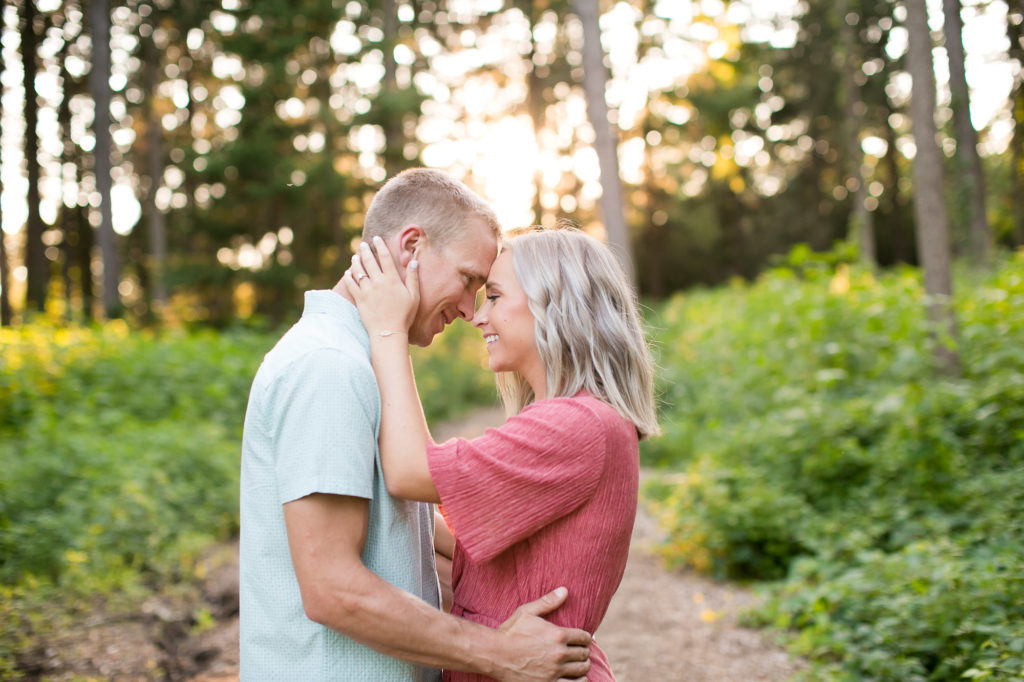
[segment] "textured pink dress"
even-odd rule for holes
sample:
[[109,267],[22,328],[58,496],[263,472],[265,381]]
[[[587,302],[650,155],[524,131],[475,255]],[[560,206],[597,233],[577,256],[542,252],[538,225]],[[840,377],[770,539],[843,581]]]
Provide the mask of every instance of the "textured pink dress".
[[[519,606],[563,585],[570,591],[565,605],[546,617],[555,624],[596,631],[623,576],[636,510],[638,487],[638,436],[634,426],[609,405],[583,392],[573,397],[548,399],[530,405],[503,425],[473,440],[455,439],[428,447],[429,467],[447,519],[457,540],[453,562],[453,614],[496,628]],[[595,645],[591,647],[590,681],[614,680],[606,655]],[[489,679],[479,675],[447,671],[444,680],[463,682]]]

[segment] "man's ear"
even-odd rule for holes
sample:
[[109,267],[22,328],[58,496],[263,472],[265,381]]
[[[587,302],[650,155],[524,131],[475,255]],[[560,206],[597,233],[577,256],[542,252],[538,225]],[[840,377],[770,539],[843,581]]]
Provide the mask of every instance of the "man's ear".
[[400,231],[399,236],[397,259],[399,264],[403,267],[407,267],[409,263],[414,257],[417,252],[422,250],[426,243],[426,237],[425,232],[421,226],[414,224],[409,224]]

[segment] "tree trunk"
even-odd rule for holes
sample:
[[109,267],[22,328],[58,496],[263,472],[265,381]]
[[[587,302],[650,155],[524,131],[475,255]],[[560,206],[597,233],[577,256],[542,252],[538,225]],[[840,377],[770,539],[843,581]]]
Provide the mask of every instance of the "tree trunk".
[[146,97],[146,163],[150,184],[145,199],[149,241],[149,272],[151,284],[151,297],[153,312],[159,317],[168,302],[168,295],[165,278],[167,259],[167,239],[165,214],[157,207],[156,196],[164,171],[161,125],[155,102],[159,78],[160,57],[151,32],[142,38]]
[[913,162],[914,202],[918,250],[924,273],[927,312],[933,328],[935,358],[940,369],[949,373],[959,373],[959,361],[955,348],[957,333],[952,301],[951,255],[949,229],[943,194],[943,175],[942,158],[936,139],[937,132],[935,124],[936,92],[932,59],[932,46],[927,19],[926,0],[906,0],[908,40],[907,62],[912,81],[910,112],[916,152]]
[[908,216],[909,212],[906,200],[900,186],[901,173],[899,161],[897,157],[901,156],[897,146],[897,135],[891,124],[892,116],[897,111],[887,95],[883,100],[885,108],[882,129],[882,135],[886,142],[886,151],[879,168],[885,169],[884,180],[886,184],[884,195],[888,201],[888,209],[892,217],[889,230],[893,261],[910,264],[916,262],[916,256],[914,242],[914,226]]
[[963,212],[969,212],[969,251],[973,260],[980,262],[987,260],[992,250],[992,233],[987,219],[984,176],[977,146],[977,133],[971,121],[969,92],[965,74],[965,62],[962,38],[963,27],[960,0],[943,0],[945,43],[949,65],[951,102],[957,147],[956,197],[958,206],[964,207]]
[[[73,209],[74,215],[74,221],[77,228],[77,236],[75,246],[75,257],[79,276],[82,302],[81,306],[84,322],[91,322],[94,318],[95,293],[92,269],[92,255],[94,243],[94,232],[88,220],[87,207],[77,206]],[[81,157],[79,160],[78,167],[81,174],[83,165]]]
[[847,21],[848,11],[848,0],[840,0],[837,7],[842,45],[840,56],[845,91],[844,124],[848,154],[848,172],[856,184],[853,194],[849,233],[858,244],[859,256],[864,263],[872,267],[877,266],[877,253],[872,212],[867,207],[868,194],[860,136],[863,125],[863,115],[865,107],[856,78],[855,68],[859,61],[855,53],[855,38],[853,28]]
[[598,0],[574,0],[574,10],[582,23],[583,31],[583,84],[587,102],[588,116],[595,133],[595,147],[599,161],[602,192],[600,207],[609,246],[619,259],[627,279],[636,290],[637,283],[631,245],[624,213],[623,195],[617,160],[617,137],[608,119],[608,111],[605,97],[607,78],[600,36]]
[[383,65],[384,71],[381,93],[388,104],[383,112],[384,118],[382,125],[385,137],[385,147],[382,158],[387,178],[392,177],[400,171],[404,165],[404,150],[405,142],[402,123],[403,112],[396,106],[395,96],[399,93],[397,82],[397,64],[394,57],[394,48],[399,43],[397,9],[395,0],[381,0],[380,4],[384,27]]
[[[538,17],[540,13],[536,3],[531,0],[527,3],[518,3],[530,22],[530,50],[527,56],[529,63],[527,67],[527,108],[531,119],[534,138],[538,152],[542,151],[541,134],[544,127],[545,111],[545,104],[543,98],[543,81],[538,73],[535,59],[537,43],[533,36]],[[542,226],[544,219],[544,214],[542,198],[544,189],[543,182],[543,170],[539,162],[533,176],[534,194],[532,210],[533,214],[533,224]]]
[[[6,236],[2,228],[2,208],[0,208],[0,326],[11,326],[13,319],[12,310],[10,304],[10,273],[5,240]],[[3,86],[0,82],[0,120],[2,120],[3,112]],[[5,0],[0,0],[0,20],[3,16],[6,4]],[[0,195],[2,195],[2,178],[0,178]]]
[[23,0],[23,21],[21,29],[21,45],[23,66],[25,102],[24,110],[25,120],[25,132],[24,149],[28,180],[27,203],[28,214],[26,230],[25,262],[27,269],[27,284],[26,309],[34,308],[40,312],[44,311],[49,277],[49,264],[46,257],[42,236],[45,228],[40,215],[40,196],[39,192],[40,168],[38,161],[38,104],[35,86],[37,70],[36,57],[38,42],[35,25],[37,16],[34,0]]
[[[655,180],[654,162],[651,144],[644,144],[644,187],[646,198],[647,224],[643,233],[643,250],[646,254],[643,271],[647,294],[658,299],[666,295],[666,290],[663,264],[665,260],[665,255],[669,252],[667,216],[657,217],[658,208],[662,205],[661,199],[662,193]],[[649,109],[643,129],[645,137],[655,129],[650,120],[651,116]]]
[[[10,326],[13,321],[12,309],[10,303],[9,288],[10,277],[7,252],[6,247],[6,234],[0,227],[0,326]],[[0,212],[0,221],[2,221],[2,212]],[[0,190],[2,190],[2,184],[0,184]]]
[[[58,57],[60,64],[61,89],[61,99],[57,113],[58,127],[62,145],[60,161],[63,169],[74,162],[74,153],[75,145],[71,135],[71,119],[70,102],[72,95],[72,78],[67,68],[67,58],[69,43],[65,42]],[[60,270],[65,300],[65,319],[70,322],[73,318],[73,288],[71,272],[74,259],[74,245],[77,241],[77,230],[72,221],[73,210],[62,203],[59,218],[62,237]]]
[[[342,202],[346,193],[344,182],[334,165],[334,160],[338,154],[343,153],[338,148],[337,119],[333,116],[325,116],[323,121],[325,142],[323,154],[326,171],[331,180],[325,186],[326,190],[324,200],[326,204],[325,213],[330,236],[338,251],[339,272],[341,264],[346,263],[351,255],[351,249],[343,221]],[[324,111],[331,111],[329,102],[332,92],[330,77],[333,57],[328,55],[320,66],[317,82],[317,95]]]
[[1009,57],[1017,61],[1019,68],[1010,95],[1011,111],[1014,123],[1010,145],[1012,162],[1011,179],[1013,202],[1013,242],[1018,247],[1024,247],[1024,77],[1019,70],[1024,69],[1024,2],[1020,0],[1011,0],[1007,21],[1008,38],[1010,42]]
[[109,85],[110,71],[110,17],[108,0],[90,0],[88,13],[91,30],[93,55],[90,77],[90,88],[95,108],[94,133],[96,139],[94,153],[94,169],[97,189],[100,195],[100,223],[97,229],[97,240],[99,244],[103,263],[103,303],[105,315],[110,319],[121,315],[121,306],[118,289],[119,279],[119,267],[112,221],[111,194],[111,159],[110,110],[111,93]]

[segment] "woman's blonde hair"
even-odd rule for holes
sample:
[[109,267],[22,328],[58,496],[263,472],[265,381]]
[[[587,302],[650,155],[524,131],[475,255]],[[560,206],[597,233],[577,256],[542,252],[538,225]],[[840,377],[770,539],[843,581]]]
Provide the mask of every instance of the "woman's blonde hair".
[[362,239],[368,241],[374,236],[386,238],[409,224],[417,224],[423,228],[428,238],[438,246],[445,246],[465,234],[465,226],[468,221],[475,220],[485,224],[496,237],[500,239],[501,228],[494,210],[480,197],[464,184],[443,171],[429,168],[414,168],[403,171],[387,181],[375,195],[365,216]]
[[[653,390],[653,365],[641,322],[636,295],[626,280],[620,265],[608,247],[574,227],[562,225],[554,229],[530,228],[514,233],[503,244],[503,250],[512,252],[514,272],[528,299],[528,305],[535,319],[534,337],[546,373],[547,397],[567,397],[583,390],[613,406],[623,417],[633,423],[642,439],[659,433]],[[535,399],[532,389],[519,372],[502,372],[497,377],[498,388],[507,411],[514,415]]]

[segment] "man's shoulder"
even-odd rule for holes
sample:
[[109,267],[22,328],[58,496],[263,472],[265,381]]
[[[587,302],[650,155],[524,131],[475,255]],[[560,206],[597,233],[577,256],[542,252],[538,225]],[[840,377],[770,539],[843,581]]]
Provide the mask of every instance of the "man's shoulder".
[[317,381],[346,381],[355,389],[376,390],[376,383],[369,356],[363,347],[354,339],[324,338],[320,335],[310,333],[297,324],[283,336],[265,356],[256,376],[256,383],[268,387],[282,383]]

